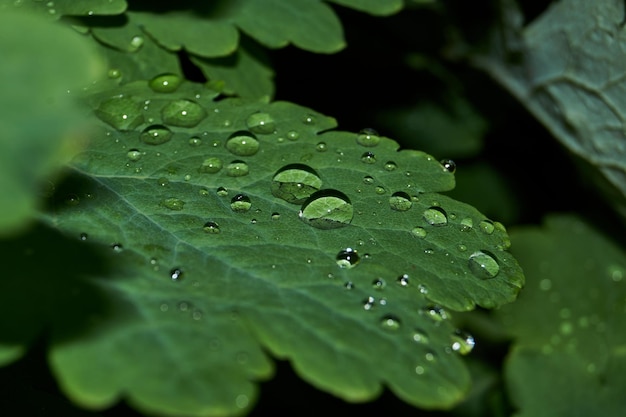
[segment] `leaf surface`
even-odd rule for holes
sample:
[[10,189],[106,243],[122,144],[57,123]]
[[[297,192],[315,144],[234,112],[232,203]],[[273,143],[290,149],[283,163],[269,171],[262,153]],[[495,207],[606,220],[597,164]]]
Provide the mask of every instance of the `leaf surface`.
[[545,219],[543,227],[518,228],[511,233],[513,252],[524,269],[527,280],[526,286],[515,303],[502,307],[496,313],[514,340],[515,345],[509,355],[505,369],[509,392],[521,416],[586,415],[597,414],[616,416],[623,414],[626,404],[622,394],[626,386],[625,369],[626,337],[624,301],[626,297],[626,258],[618,245],[608,239],[590,225],[573,215],[552,215]]
[[0,0],[0,10],[13,11],[33,11],[43,16],[46,16],[52,19],[57,19],[63,16],[82,16],[105,15],[114,15],[122,13],[126,10],[127,4],[125,0],[66,0],[44,1],[24,1]]
[[[140,410],[178,415],[217,415],[244,412],[255,402],[257,380],[270,377],[273,366],[267,354],[290,361],[300,376],[315,386],[350,401],[368,401],[380,393],[384,384],[406,402],[427,408],[449,408],[463,398],[468,388],[469,375],[460,357],[452,348],[456,330],[449,319],[452,310],[467,311],[478,305],[491,308],[513,301],[523,282],[522,271],[508,251],[509,241],[503,226],[489,220],[473,208],[437,193],[454,187],[454,175],[431,156],[419,151],[399,150],[396,142],[368,131],[360,134],[329,130],[337,126],[334,119],[291,103],[221,99],[201,85],[168,81],[160,84],[141,82],[127,84],[118,91],[95,93],[88,100],[102,121],[102,131],[72,163],[73,180],[62,186],[47,222],[72,235],[88,234],[90,244],[115,254],[111,274],[88,280],[112,300],[110,310],[86,336],[59,340],[51,347],[51,364],[65,391],[78,403],[95,408],[107,407],[123,395]],[[74,205],[63,204],[66,194],[90,195]]]

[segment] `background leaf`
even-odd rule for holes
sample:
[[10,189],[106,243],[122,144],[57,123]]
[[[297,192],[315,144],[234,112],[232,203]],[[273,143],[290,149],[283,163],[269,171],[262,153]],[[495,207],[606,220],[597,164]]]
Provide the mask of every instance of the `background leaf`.
[[75,0],[35,1],[24,1],[0,0],[0,10],[9,11],[25,11],[38,13],[51,19],[57,19],[63,16],[74,16],[113,15],[123,13],[127,6],[126,0]]

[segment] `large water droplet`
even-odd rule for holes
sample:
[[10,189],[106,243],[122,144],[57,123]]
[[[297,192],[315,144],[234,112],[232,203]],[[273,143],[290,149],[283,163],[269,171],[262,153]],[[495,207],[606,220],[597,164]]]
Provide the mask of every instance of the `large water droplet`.
[[460,222],[460,231],[465,232],[472,230],[473,226],[473,222],[472,218],[466,217],[468,218],[463,218]]
[[384,168],[387,171],[393,171],[398,168],[396,163],[392,161],[389,161],[385,163]]
[[412,205],[412,202],[410,197],[407,193],[403,192],[395,192],[390,196],[389,200],[389,204],[392,209],[398,211],[406,211],[410,209]]
[[218,223],[211,221],[209,221],[204,224],[203,229],[206,232],[210,234],[216,234],[220,233],[220,228]]
[[441,160],[440,162],[445,170],[451,173],[454,173],[456,170],[456,164],[453,160],[449,159],[443,159],[445,160]]
[[142,155],[142,152],[136,149],[130,149],[127,153],[127,158],[131,161],[135,162],[141,159]]
[[332,229],[342,227],[349,225],[353,217],[353,207],[347,196],[339,191],[333,190],[322,190],[312,194],[309,199],[305,201],[299,213],[299,218],[311,226],[321,229]]
[[185,202],[184,201],[174,197],[170,197],[165,199],[161,201],[161,205],[169,209],[174,211],[178,211],[183,210]]
[[203,120],[207,115],[205,109],[200,105],[194,101],[183,99],[179,99],[169,103],[162,109],[161,114],[164,123],[174,126],[183,127],[191,127],[195,126]]
[[470,353],[473,349],[475,345],[475,341],[474,337],[470,334],[464,331],[460,330],[456,330],[451,337],[451,349],[463,355]]
[[298,164],[292,164],[282,168],[273,176],[271,187],[271,191],[274,196],[282,199],[290,203],[301,204],[307,200],[312,194],[320,190],[322,186],[322,181],[314,170],[306,165]]
[[243,131],[238,131],[230,135],[229,139],[226,141],[225,146],[229,151],[235,155],[240,156],[251,156],[257,153],[259,149],[259,142],[254,135],[250,132],[241,130]]
[[140,136],[140,140],[145,143],[151,145],[157,145],[162,144],[168,142],[172,138],[173,134],[170,129],[165,126],[156,124],[149,126],[142,132]]
[[419,238],[424,238],[427,236],[427,232],[424,228],[417,226],[419,227],[414,227],[411,231],[412,235]]
[[357,136],[357,143],[362,146],[369,147],[373,147],[378,145],[380,141],[379,133],[375,130],[370,128],[365,128],[360,131]]
[[215,173],[219,172],[222,168],[223,164],[221,159],[216,157],[209,157],[204,160],[201,165],[198,171],[202,173]]
[[447,225],[448,219],[445,210],[439,207],[434,206],[425,210],[423,214],[423,218],[427,221],[426,222],[433,226],[443,226]]
[[99,107],[95,110],[95,114],[102,120],[116,129],[122,131],[129,130],[133,130],[144,122],[144,117],[142,113],[141,104],[130,97],[114,97],[102,102]]
[[486,251],[476,251],[470,255],[468,262],[470,270],[478,277],[482,279],[490,279],[496,277],[499,272],[499,265],[494,255]]
[[246,121],[246,125],[250,131],[256,134],[269,134],[273,133],[276,129],[275,123],[272,117],[268,113],[260,112],[259,113],[255,113],[249,116]]
[[251,207],[251,201],[249,197],[244,194],[236,194],[231,200],[230,204],[231,208],[234,212],[238,212],[240,213],[249,211]]
[[490,235],[494,232],[495,228],[494,224],[492,221],[488,220],[484,219],[486,220],[482,220],[479,224],[479,229],[484,233]]
[[360,260],[360,258],[356,250],[351,248],[347,248],[342,250],[337,254],[336,259],[337,265],[341,268],[352,268],[358,264]]
[[155,77],[149,81],[149,86],[153,91],[163,93],[170,93],[176,91],[182,82],[182,78],[176,74],[170,73],[165,73]]
[[226,170],[227,175],[231,177],[239,177],[243,176],[248,175],[249,171],[249,166],[244,161],[240,161],[236,160],[238,161],[233,161],[227,165]]

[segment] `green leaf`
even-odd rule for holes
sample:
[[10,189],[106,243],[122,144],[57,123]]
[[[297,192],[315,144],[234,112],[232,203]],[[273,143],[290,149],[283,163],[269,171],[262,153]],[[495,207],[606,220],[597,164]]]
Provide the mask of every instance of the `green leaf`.
[[403,0],[389,0],[385,1],[375,0],[328,0],[331,2],[347,7],[374,15],[387,16],[399,12],[403,6]]
[[485,69],[527,107],[567,149],[590,164],[605,184],[612,188],[608,201],[619,206],[622,215],[626,215],[626,159],[624,155],[626,105],[624,91],[626,84],[623,75],[626,36],[622,30],[625,10],[623,2],[608,0],[590,1],[580,0],[564,0],[552,3],[549,9],[523,29],[519,26],[523,18],[511,1],[503,1],[507,21],[499,26],[506,28],[506,32],[500,33],[489,56],[476,57],[476,62]]
[[[75,402],[94,409],[110,406],[122,395],[139,410],[170,415],[219,415],[243,412],[253,405],[258,391],[254,381],[270,377],[273,366],[268,355],[289,360],[299,375],[313,385],[351,402],[372,400],[385,385],[406,402],[425,408],[449,408],[462,399],[469,388],[469,375],[456,349],[471,350],[470,340],[455,333],[450,310],[468,311],[478,305],[489,308],[513,301],[523,282],[522,271],[508,252],[508,238],[503,228],[469,206],[436,193],[453,188],[455,176],[425,152],[398,150],[397,142],[365,132],[357,134],[332,130],[336,120],[291,103],[221,99],[200,85],[184,82],[166,93],[151,92],[146,82],[135,82],[117,90],[93,94],[88,101],[103,120],[101,134],[71,163],[72,180],[60,187],[47,222],[74,237],[87,233],[90,248],[107,252],[114,260],[107,275],[89,277],[88,283],[100,287],[111,308],[86,335],[52,343],[49,359],[63,389]],[[76,204],[66,204],[68,195],[90,195]]]
[[520,228],[511,233],[513,252],[523,267],[527,278],[526,287],[515,303],[503,307],[496,312],[514,339],[515,346],[509,355],[506,366],[508,389],[515,404],[521,410],[519,416],[583,415],[594,414],[617,416],[622,414],[624,408],[626,333],[624,302],[626,295],[626,259],[621,248],[592,227],[574,215],[554,215],[546,218],[543,227]]
[[56,0],[52,1],[34,0],[27,1],[21,0],[0,0],[0,11],[34,11],[50,18],[57,19],[65,15],[73,16],[112,15],[123,13],[126,10],[127,4],[125,0]]
[[89,44],[70,29],[48,21],[38,16],[20,12],[5,12],[0,17],[0,47],[3,57],[0,63],[0,110],[2,114],[0,129],[3,133],[0,140],[0,235],[15,232],[26,225],[33,216],[41,193],[44,179],[55,172],[80,147],[86,126],[80,120],[85,116],[74,104],[66,92],[86,85],[98,76],[102,68],[101,61]]

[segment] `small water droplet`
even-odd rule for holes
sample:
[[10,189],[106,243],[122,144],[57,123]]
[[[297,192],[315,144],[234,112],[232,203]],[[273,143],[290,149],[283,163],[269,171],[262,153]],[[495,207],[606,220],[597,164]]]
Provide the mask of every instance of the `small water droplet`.
[[173,134],[170,129],[163,125],[157,125],[151,125],[144,129],[140,136],[140,140],[145,143],[151,145],[159,145],[168,142],[172,138]]
[[271,187],[271,191],[274,196],[282,199],[290,203],[297,204],[302,204],[314,193],[322,188],[322,181],[314,170],[306,165],[298,164],[291,164],[282,168],[276,173],[272,179]]
[[385,194],[386,192],[385,188],[381,186],[377,186],[375,189],[376,194],[381,195]]
[[197,147],[201,145],[202,144],[202,140],[198,137],[191,137],[189,140],[189,145],[195,147]]
[[342,227],[349,225],[353,217],[353,207],[347,196],[339,191],[333,190],[324,190],[313,193],[303,204],[299,213],[300,219],[311,226],[321,229],[332,229]]
[[107,77],[111,79],[117,79],[121,77],[121,75],[122,75],[120,70],[116,68],[112,68],[107,71]]
[[419,238],[424,238],[427,236],[427,232],[424,228],[417,226],[418,227],[414,227],[411,231],[412,235]]
[[374,153],[370,152],[366,152],[361,155],[361,162],[368,164],[373,164],[376,162],[376,158]]
[[363,306],[364,309],[369,311],[370,310],[375,306],[375,301],[374,297],[369,296],[362,302]]
[[125,131],[134,129],[144,122],[144,117],[142,113],[141,104],[137,101],[129,97],[116,97],[103,101],[95,111],[96,116],[100,119],[118,130]]
[[440,161],[440,162],[443,167],[447,172],[454,173],[456,170],[456,164],[453,160],[449,159],[444,159]]
[[400,275],[396,280],[396,281],[399,285],[403,287],[407,287],[409,284],[409,278],[410,278],[408,274],[402,274],[404,275]]
[[494,232],[495,228],[494,224],[492,221],[488,220],[484,219],[486,220],[482,220],[479,224],[479,229],[484,233],[490,235]]
[[412,340],[417,343],[424,344],[428,343],[428,337],[423,329],[415,328],[412,335]]
[[350,281],[349,281],[345,283],[344,286],[347,290],[350,290],[354,288],[354,284]]
[[372,283],[372,287],[377,290],[382,290],[386,286],[386,282],[381,278],[376,278]]
[[286,135],[288,140],[295,141],[299,139],[299,134],[298,132],[294,130],[290,130]]
[[112,250],[117,253],[122,252],[123,250],[123,245],[119,243],[113,243],[111,246]]
[[228,191],[225,187],[218,187],[216,191],[217,195],[221,197],[225,197],[228,196],[229,192]]
[[170,93],[176,91],[182,82],[182,78],[176,74],[170,73],[164,73],[156,76],[149,81],[149,86],[153,91],[161,93]]
[[409,210],[412,206],[412,202],[410,197],[407,193],[403,192],[394,192],[389,198],[389,204],[391,209],[398,211],[405,211]]
[[164,123],[174,126],[183,127],[193,127],[200,123],[207,115],[206,110],[199,104],[193,101],[185,99],[181,99],[172,101],[165,105],[161,111],[162,119]]
[[240,156],[251,156],[257,153],[260,146],[259,142],[256,138],[253,133],[246,131],[241,130],[231,134],[225,144],[226,149],[235,155]]
[[127,153],[127,157],[129,160],[134,162],[140,160],[142,156],[142,152],[136,149],[130,149]]
[[161,177],[157,179],[157,181],[158,185],[164,187],[169,185],[169,180],[165,177]]
[[209,157],[204,160],[201,165],[198,169],[199,172],[204,173],[211,173],[211,174],[219,172],[222,168],[223,164],[221,159],[216,157]]
[[451,346],[452,350],[457,352],[462,355],[466,355],[472,351],[475,345],[475,340],[473,336],[467,332],[460,330],[456,330],[451,337]]
[[417,287],[420,293],[425,295],[428,294],[428,290],[426,285],[424,284],[419,284]]
[[261,112],[251,114],[247,119],[246,124],[247,128],[252,132],[256,134],[271,134],[275,132],[276,128],[275,123],[272,117],[267,113]]
[[310,114],[307,114],[303,119],[303,123],[307,125],[314,125],[316,122],[316,120],[314,116]]
[[275,212],[271,214],[271,219],[274,220],[279,220],[281,216],[280,213],[276,212]]
[[460,231],[465,232],[467,232],[473,229],[473,222],[472,218],[468,218],[465,218],[460,221]]
[[220,232],[220,228],[218,223],[211,221],[209,221],[204,224],[203,229],[206,233],[213,234],[219,234]]
[[185,203],[185,202],[179,199],[174,197],[170,197],[165,199],[161,201],[161,205],[169,209],[174,211],[178,211],[183,210]]
[[387,171],[393,171],[398,168],[396,163],[392,161],[389,161],[385,163],[384,168]]
[[81,241],[86,241],[88,238],[88,234],[86,233],[81,233],[80,236],[79,235]]
[[226,174],[231,177],[239,177],[243,176],[248,175],[249,171],[249,165],[243,161],[236,160],[228,164],[226,168]]
[[381,325],[386,329],[395,331],[399,329],[401,323],[399,318],[393,315],[385,315],[381,320]]
[[235,212],[241,213],[249,211],[251,207],[251,201],[249,197],[244,194],[237,194],[231,199],[230,208]]
[[370,185],[374,183],[374,178],[370,176],[366,176],[363,178],[363,182],[368,185]]
[[131,52],[135,52],[137,51],[143,46],[144,42],[144,38],[141,36],[135,36],[130,40],[129,47],[129,51]]
[[446,213],[441,207],[433,206],[424,211],[423,216],[424,220],[429,224],[433,226],[445,226],[448,222],[448,218]]
[[363,128],[357,135],[356,141],[360,145],[366,147],[374,147],[378,145],[380,141],[379,133],[375,130],[370,128]]
[[610,279],[614,282],[621,282],[626,276],[626,269],[623,267],[619,265],[614,264],[607,267],[607,274]]
[[64,202],[65,204],[69,206],[76,206],[80,203],[80,199],[78,195],[74,194],[69,194],[65,197]]
[[468,261],[469,268],[476,276],[482,279],[490,279],[496,277],[499,272],[499,265],[494,255],[487,251],[477,251],[471,254]]
[[440,321],[445,320],[449,318],[448,314],[441,306],[435,305],[430,305],[420,310],[421,313],[426,315],[435,321]]
[[328,148],[326,143],[324,142],[318,142],[316,146],[316,151],[321,152],[326,152]]
[[341,268],[345,268],[349,269],[355,267],[359,263],[360,259],[359,255],[358,255],[357,251],[351,248],[347,248],[342,250],[338,253],[336,257],[336,261],[337,265]]
[[425,359],[429,362],[433,362],[436,361],[437,358],[435,353],[431,351],[429,351],[424,355]]
[[184,274],[181,268],[173,268],[170,272],[170,278],[174,281],[179,281],[183,279]]

